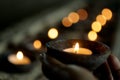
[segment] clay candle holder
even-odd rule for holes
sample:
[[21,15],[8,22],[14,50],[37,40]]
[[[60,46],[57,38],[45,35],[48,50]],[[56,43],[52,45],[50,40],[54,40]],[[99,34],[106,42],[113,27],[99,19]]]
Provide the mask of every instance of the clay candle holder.
[[[86,68],[89,70],[91,70],[91,71],[96,69],[98,67],[103,63],[104,63],[110,54],[111,52],[110,48],[106,45],[100,42],[91,41],[85,40],[75,39],[72,39],[68,40],[57,40],[49,42],[46,44],[47,48],[47,50],[46,54],[53,57],[62,62],[66,64],[73,64],[85,67]],[[74,52],[73,47],[76,44],[74,43],[79,43],[80,45],[80,47],[79,50]],[[81,51],[80,49],[81,47],[82,49]]]
[[[1,67],[0,65],[0,70],[3,71],[11,73],[22,73],[31,71],[34,66],[34,65],[36,62],[36,61],[35,57],[32,56],[26,53],[25,52],[25,51],[20,52],[22,51],[7,51],[1,55],[0,61]],[[24,55],[21,55],[22,54]]]

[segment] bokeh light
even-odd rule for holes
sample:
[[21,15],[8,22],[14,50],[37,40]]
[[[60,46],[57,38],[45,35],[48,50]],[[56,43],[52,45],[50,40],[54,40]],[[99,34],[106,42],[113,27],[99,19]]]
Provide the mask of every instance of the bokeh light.
[[90,31],[88,34],[88,39],[91,41],[95,41],[96,40],[98,36],[96,32],[94,31]]
[[102,15],[104,15],[107,20],[110,20],[112,17],[112,11],[110,9],[106,8],[105,7],[102,11]]
[[105,25],[107,21],[104,15],[99,15],[96,17],[96,21],[100,22],[100,23],[103,27]]
[[68,18],[69,17],[64,17],[62,20],[62,25],[63,23],[64,27],[70,27],[72,24],[71,20],[70,22]]
[[80,9],[76,12],[79,14],[80,20],[86,20],[88,18],[88,14],[86,10],[84,9]]
[[102,28],[101,24],[97,21],[93,22],[91,26],[92,26],[92,30],[96,32],[100,32]]
[[33,43],[34,48],[36,49],[40,49],[42,46],[42,44],[40,40],[35,40]]
[[51,29],[50,28],[48,32],[48,36],[50,39],[54,39],[58,37],[58,30],[56,28],[52,28]]
[[69,21],[71,21],[73,23],[77,23],[79,21],[79,17],[78,13],[74,12],[71,12],[68,16]]

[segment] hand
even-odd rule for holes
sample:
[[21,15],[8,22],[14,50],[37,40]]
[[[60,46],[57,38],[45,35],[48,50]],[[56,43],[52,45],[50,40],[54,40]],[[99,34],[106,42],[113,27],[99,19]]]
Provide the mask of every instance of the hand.
[[43,72],[47,78],[48,77],[51,80],[98,80],[94,77],[96,76],[99,80],[120,80],[120,74],[119,70],[120,68],[120,64],[118,58],[113,55],[110,55],[108,59],[108,61],[107,61],[94,71],[93,73],[79,66],[75,65],[68,65],[64,64],[57,60],[49,56],[48,56],[45,58],[41,59],[43,64],[42,67]]
[[116,56],[112,55],[110,55],[108,59],[109,66],[111,70],[112,73],[111,73],[113,76],[114,80],[120,80],[120,62]]
[[49,56],[45,57],[47,58],[42,58],[41,60],[43,64],[42,65],[42,69],[45,76],[51,80],[97,80],[92,73],[88,71],[88,70],[83,68],[76,65],[68,65],[64,64],[57,60]]
[[94,71],[94,75],[100,79],[98,80],[120,80],[120,63],[117,57],[111,54],[108,58],[108,60]]

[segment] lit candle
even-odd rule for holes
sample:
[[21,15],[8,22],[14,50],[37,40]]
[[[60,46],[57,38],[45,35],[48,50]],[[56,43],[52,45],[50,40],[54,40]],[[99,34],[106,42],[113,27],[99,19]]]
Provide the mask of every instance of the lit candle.
[[90,49],[84,48],[79,48],[79,43],[76,43],[75,46],[76,47],[64,49],[65,52],[73,53],[77,54],[90,55],[92,54],[92,51]]
[[37,50],[39,50],[42,46],[42,44],[40,40],[35,40],[33,43],[33,47]]
[[18,51],[16,55],[14,54],[9,55],[8,57],[8,61],[12,63],[12,64],[19,65],[24,65],[32,63],[31,62],[29,58],[23,55],[24,54],[20,51]]

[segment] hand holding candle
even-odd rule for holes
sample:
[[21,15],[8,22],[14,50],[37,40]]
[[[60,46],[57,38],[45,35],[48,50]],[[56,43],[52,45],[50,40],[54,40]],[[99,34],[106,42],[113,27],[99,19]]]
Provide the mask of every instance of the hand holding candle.
[[[94,70],[103,63],[104,63],[111,52],[111,51],[108,46],[100,42],[92,41],[85,40],[75,39],[71,39],[67,40],[59,40],[51,41],[47,43],[47,52],[46,54],[51,56],[66,64],[74,64],[82,66],[92,71],[93,70]],[[76,44],[73,48],[73,46],[76,42]],[[79,45],[80,43],[80,47],[79,49]]]

